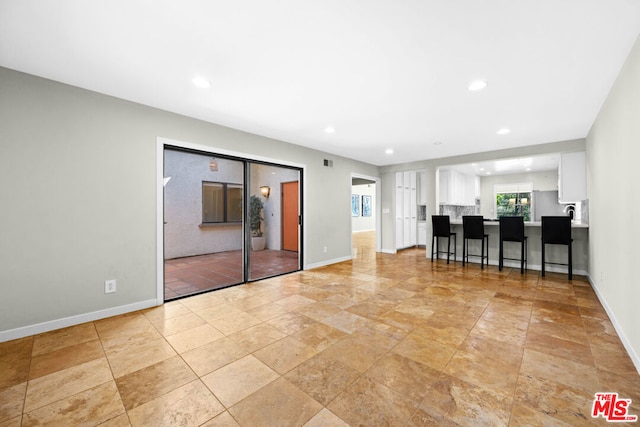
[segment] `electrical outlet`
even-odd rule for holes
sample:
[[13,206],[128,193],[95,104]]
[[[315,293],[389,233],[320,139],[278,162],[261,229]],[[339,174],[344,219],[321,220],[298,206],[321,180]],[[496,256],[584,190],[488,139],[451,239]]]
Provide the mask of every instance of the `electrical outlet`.
[[112,293],[116,292],[116,280],[114,279],[110,280],[106,280],[105,283],[105,294],[108,293]]

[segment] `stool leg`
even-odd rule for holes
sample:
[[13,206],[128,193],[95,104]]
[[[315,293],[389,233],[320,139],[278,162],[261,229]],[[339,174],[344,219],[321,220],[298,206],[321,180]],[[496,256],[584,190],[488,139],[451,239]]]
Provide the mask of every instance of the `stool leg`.
[[546,243],[542,242],[541,254],[542,262],[542,267],[541,274],[543,278],[545,275],[545,244]]
[[484,269],[484,257],[485,241],[484,236],[481,240],[481,269]]
[[524,274],[524,269],[525,251],[525,239],[523,239],[521,245],[521,274]]
[[503,241],[504,240],[500,239],[499,244],[499,271],[502,271],[503,267]]
[[568,276],[569,280],[572,280],[572,244],[573,243],[569,242],[568,249],[568,258],[569,256],[568,263]]
[[462,261],[462,265],[465,266],[466,254],[466,245],[467,239],[463,237],[463,246]]
[[433,262],[434,258],[434,249],[435,249],[434,245],[435,235],[432,234],[432,245],[431,258],[431,262]]
[[450,260],[450,244],[451,238],[450,234],[448,238],[447,253],[447,264],[449,264]]

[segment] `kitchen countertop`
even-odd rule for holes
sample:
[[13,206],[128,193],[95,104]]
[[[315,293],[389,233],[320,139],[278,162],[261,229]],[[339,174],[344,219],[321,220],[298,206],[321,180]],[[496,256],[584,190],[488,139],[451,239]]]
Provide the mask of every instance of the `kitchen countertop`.
[[[572,222],[572,228],[589,228],[589,224],[578,222]],[[525,227],[541,227],[541,222],[537,221],[532,221],[528,222],[525,222]],[[484,221],[485,226],[499,226],[499,221]],[[458,220],[451,220],[450,223],[452,225],[462,225],[462,219]]]

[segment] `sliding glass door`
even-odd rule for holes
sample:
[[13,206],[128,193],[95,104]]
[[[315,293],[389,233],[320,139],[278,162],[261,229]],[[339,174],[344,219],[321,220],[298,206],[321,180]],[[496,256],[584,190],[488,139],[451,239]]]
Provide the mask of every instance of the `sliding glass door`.
[[300,266],[300,237],[301,211],[300,182],[300,169],[166,146],[164,153],[164,277],[165,301],[299,270]]

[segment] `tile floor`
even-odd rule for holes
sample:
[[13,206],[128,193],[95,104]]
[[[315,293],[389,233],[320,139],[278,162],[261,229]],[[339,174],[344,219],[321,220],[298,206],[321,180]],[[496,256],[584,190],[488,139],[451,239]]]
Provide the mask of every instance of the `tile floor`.
[[261,426],[606,425],[604,418],[592,419],[590,413],[595,391],[613,391],[633,401],[630,414],[640,414],[640,378],[588,282],[578,276],[571,283],[562,275],[550,274],[543,280],[537,272],[505,269],[502,273],[493,267],[481,271],[477,264],[428,262],[422,249],[405,250],[396,255],[375,254],[366,236],[359,234],[354,237],[355,260],[174,301],[163,306],[0,344],[0,426],[60,425],[149,426]]
[[[243,262],[242,251],[228,251],[224,252],[188,257],[178,258],[165,261],[165,300],[170,300],[185,296],[222,288],[243,282]],[[270,250],[251,251],[251,263],[250,276],[253,280],[277,275],[298,270],[298,252]]]

